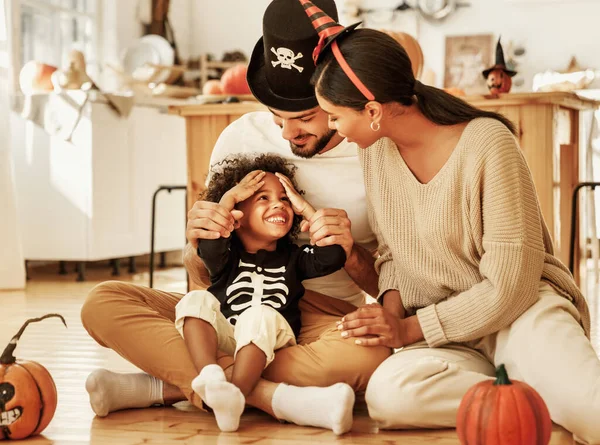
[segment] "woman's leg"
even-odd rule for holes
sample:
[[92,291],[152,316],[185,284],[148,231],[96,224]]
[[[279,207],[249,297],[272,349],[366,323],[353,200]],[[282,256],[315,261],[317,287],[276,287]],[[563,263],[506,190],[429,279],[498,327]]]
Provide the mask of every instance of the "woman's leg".
[[600,413],[600,362],[597,355],[579,323],[579,314],[573,305],[566,299],[558,295],[549,285],[545,285],[544,289],[540,291],[540,300],[509,327],[498,333],[494,360],[497,365],[504,363],[511,379],[524,381],[533,387],[545,401],[553,421],[572,432],[579,441],[590,444],[600,444],[600,424],[598,417]]
[[462,398],[469,388],[482,381],[493,378],[494,366],[479,352],[463,346],[455,345],[439,348],[429,348],[424,342],[400,350],[383,362],[373,374],[367,388],[365,397],[371,418],[379,423],[381,429],[442,428],[455,427],[457,411]]

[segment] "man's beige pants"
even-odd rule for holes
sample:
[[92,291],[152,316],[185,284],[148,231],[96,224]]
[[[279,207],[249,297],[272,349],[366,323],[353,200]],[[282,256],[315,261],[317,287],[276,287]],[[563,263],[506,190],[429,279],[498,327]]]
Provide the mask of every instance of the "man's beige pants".
[[206,290],[194,290],[185,295],[176,306],[175,327],[183,338],[184,335],[185,318],[194,318],[202,320],[210,324],[216,332],[218,350],[235,358],[239,350],[253,342],[266,356],[266,368],[274,359],[275,351],[287,346],[291,346],[296,344],[294,333],[288,322],[283,315],[271,307],[266,305],[250,306],[238,316],[235,327],[229,323],[221,311],[221,303],[212,293]]
[[600,444],[600,361],[579,323],[580,317],[575,307],[566,299],[560,296],[547,284],[541,284],[539,300],[510,326],[497,333],[467,345],[449,345],[439,348],[429,348],[424,342],[401,349],[385,361],[374,373],[369,383],[365,396],[370,415],[382,428],[397,429],[454,427],[460,401],[469,388],[482,381],[494,378],[495,367],[504,364],[511,379],[523,381],[529,384],[541,395],[548,407],[552,420],[572,432],[579,441],[589,444]]
[[[110,281],[98,285],[89,294],[83,306],[81,314],[83,325],[91,336],[101,345],[112,349],[145,372],[179,388],[192,403],[202,409],[202,401],[191,388],[191,382],[199,373],[192,361],[184,341],[175,327],[175,306],[184,295],[162,291],[127,283]],[[386,347],[368,348],[355,345],[353,340],[341,338],[335,322],[357,308],[347,302],[307,291],[299,303],[302,320],[302,328],[297,339],[298,345],[287,347],[276,352],[274,361],[264,370],[263,378],[277,383],[282,382],[298,386],[328,386],[340,382],[347,383],[356,391],[364,391],[371,374],[392,352]],[[233,364],[233,357],[220,352],[218,359],[219,364],[225,369]]]

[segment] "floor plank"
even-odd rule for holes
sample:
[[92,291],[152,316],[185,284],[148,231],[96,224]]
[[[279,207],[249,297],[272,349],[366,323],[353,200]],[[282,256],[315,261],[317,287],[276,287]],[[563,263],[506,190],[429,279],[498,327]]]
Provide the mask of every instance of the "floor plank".
[[[58,389],[59,403],[55,417],[42,435],[22,442],[37,444],[105,444],[118,445],[141,444],[261,444],[284,443],[290,445],[312,442],[325,443],[364,444],[399,443],[410,445],[425,442],[438,445],[453,445],[459,443],[455,430],[413,431],[379,431],[376,424],[369,419],[364,402],[358,404],[355,411],[355,421],[351,432],[339,438],[329,431],[320,429],[281,424],[257,410],[250,410],[243,416],[240,428],[237,433],[220,433],[212,415],[200,412],[188,403],[182,403],[172,408],[157,408],[116,412],[105,418],[96,418],[90,407],[84,385],[87,375],[96,368],[103,367],[122,372],[135,371],[134,367],[113,352],[97,345],[86,333],[79,319],[79,312],[87,292],[97,283],[111,278],[109,267],[88,267],[86,273],[89,281],[77,284],[74,273],[64,276],[57,275],[54,266],[41,269],[35,269],[25,291],[0,291],[0,349],[4,347],[26,319],[50,313],[61,313],[65,318],[69,328],[64,327],[58,319],[48,319],[27,328],[16,350],[16,357],[40,362],[52,373]],[[186,284],[184,271],[180,267],[156,271],[155,287],[171,291],[184,292]],[[555,425],[551,445],[573,444],[571,434]],[[122,275],[121,279],[142,284],[148,283],[147,271],[132,275]]]

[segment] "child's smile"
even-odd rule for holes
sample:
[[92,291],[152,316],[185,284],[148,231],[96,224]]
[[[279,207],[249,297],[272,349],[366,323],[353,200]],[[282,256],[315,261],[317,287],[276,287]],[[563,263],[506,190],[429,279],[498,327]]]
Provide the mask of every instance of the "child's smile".
[[248,252],[255,252],[260,249],[269,250],[276,250],[277,241],[287,235],[293,224],[294,214],[291,204],[279,179],[273,173],[266,173],[263,179],[265,184],[252,196],[238,205],[238,209],[245,213],[240,222],[240,227],[235,231]]

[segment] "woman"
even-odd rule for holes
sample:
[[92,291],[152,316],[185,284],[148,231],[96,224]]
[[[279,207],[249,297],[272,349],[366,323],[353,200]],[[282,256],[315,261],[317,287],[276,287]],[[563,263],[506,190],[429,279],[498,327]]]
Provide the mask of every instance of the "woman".
[[379,241],[379,293],[383,306],[370,305],[344,317],[339,325],[342,337],[352,337],[362,346],[384,345],[401,349],[385,361],[371,377],[366,396],[371,416],[385,428],[454,427],[460,399],[473,384],[492,378],[496,366],[504,363],[511,377],[526,382],[538,391],[547,404],[553,421],[574,433],[581,442],[600,443],[600,363],[589,341],[589,314],[586,302],[565,266],[553,254],[552,243],[540,210],[530,171],[514,137],[514,126],[503,116],[473,108],[465,102],[438,89],[421,84],[413,77],[410,61],[404,49],[386,34],[368,29],[346,30],[326,43],[313,78],[320,106],[330,115],[330,126],[362,148],[361,158],[370,206],[370,221]]

